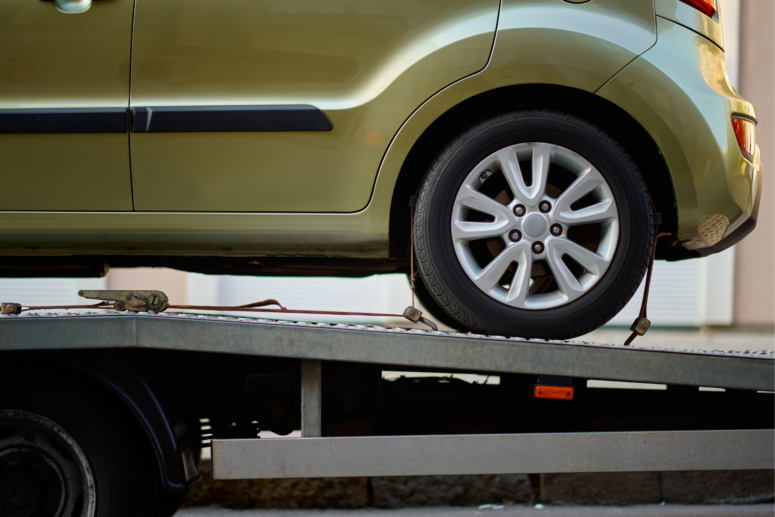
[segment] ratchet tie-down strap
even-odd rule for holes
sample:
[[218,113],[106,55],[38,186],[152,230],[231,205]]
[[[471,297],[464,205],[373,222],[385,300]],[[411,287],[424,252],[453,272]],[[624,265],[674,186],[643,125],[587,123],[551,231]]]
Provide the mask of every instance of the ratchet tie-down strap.
[[[104,291],[79,291],[79,295],[86,298],[102,300],[95,304],[87,305],[26,306],[16,303],[3,303],[0,307],[2,314],[18,314],[22,312],[37,310],[70,309],[112,309],[123,312],[163,312],[168,309],[238,312],[261,312],[291,314],[328,315],[337,316],[393,317],[406,319],[415,323],[422,323],[430,327],[434,330],[438,330],[435,324],[423,317],[421,312],[413,307],[407,307],[403,314],[355,312],[304,310],[290,310],[283,306],[275,298],[238,306],[175,305],[169,304],[167,297],[162,291]],[[279,309],[262,308],[270,305],[277,305]]]
[[657,240],[661,237],[671,235],[667,232],[658,233],[659,227],[661,223],[661,214],[654,214],[655,228],[655,236],[647,271],[643,297],[639,314],[630,329],[632,333],[624,343],[624,346],[628,346],[633,342],[636,337],[645,335],[645,334],[652,324],[647,317],[647,310],[648,298],[657,244]]
[[[412,304],[404,310],[403,314],[354,312],[306,310],[290,310],[283,306],[276,299],[269,299],[249,304],[237,306],[169,305],[167,295],[160,291],[129,291],[107,290],[79,291],[78,295],[85,298],[102,300],[98,303],[91,305],[26,306],[16,303],[1,303],[0,310],[1,314],[18,314],[22,312],[34,310],[65,309],[114,309],[118,311],[143,312],[162,312],[168,309],[201,310],[212,311],[245,312],[261,312],[291,314],[326,315],[335,316],[392,317],[404,318],[414,323],[422,323],[435,331],[439,330],[436,324],[423,316],[421,311],[415,307],[414,284],[414,261],[413,238],[410,236],[411,248],[411,280]],[[417,198],[413,195],[410,202],[413,214]],[[273,309],[261,308],[270,305],[276,305],[281,309]]]

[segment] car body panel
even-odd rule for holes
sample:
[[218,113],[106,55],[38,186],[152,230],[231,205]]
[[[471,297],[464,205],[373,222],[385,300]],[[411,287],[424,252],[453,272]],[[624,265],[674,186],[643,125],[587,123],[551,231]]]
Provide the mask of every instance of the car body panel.
[[444,113],[460,103],[480,93],[507,86],[537,84],[567,86],[593,93],[613,76],[656,42],[655,18],[652,1],[634,1],[600,0],[583,4],[573,4],[562,1],[522,0],[506,0],[503,5],[493,57],[485,70],[450,86],[423,104],[404,125],[391,144],[380,169],[369,210],[387,214],[396,180],[406,157],[423,132]]
[[732,115],[741,115],[756,121],[753,106],[738,95],[727,77],[723,51],[708,39],[682,26],[658,17],[659,37],[657,44],[608,83],[598,94],[621,107],[641,123],[660,147],[673,177],[679,220],[677,237],[688,250],[712,246],[732,232],[752,215],[761,173],[754,164],[745,159],[740,151],[731,122]]
[[724,49],[724,44],[721,21],[721,15],[720,10],[716,12],[713,17],[709,17],[693,7],[679,0],[655,0],[656,15],[662,17],[684,26],[704,36],[717,44],[720,48]]
[[[211,185],[210,179],[185,184],[187,168],[174,169],[166,179],[147,177],[146,188],[162,187],[149,198],[170,211],[131,212],[0,212],[0,246],[4,255],[155,255],[239,257],[277,255],[379,259],[389,257],[390,212],[396,180],[411,149],[433,122],[462,102],[484,92],[515,85],[558,85],[601,96],[627,112],[652,135],[668,163],[678,198],[679,238],[690,249],[711,250],[750,218],[761,181],[758,150],[753,165],[741,156],[729,121],[732,114],[755,118],[752,106],[738,96],[726,78],[723,50],[698,32],[656,16],[652,1],[597,0],[577,5],[559,0],[505,0],[500,11],[496,41],[491,54],[471,42],[486,39],[485,30],[424,56],[399,62],[400,77],[369,97],[350,91],[338,98],[298,94],[297,104],[305,102],[323,109],[334,124],[332,133],[201,133],[201,140],[188,138],[195,134],[132,133],[132,147],[159,156],[163,144],[198,157],[209,168],[214,184],[229,174],[199,150],[204,149],[224,158],[219,163],[246,168],[244,157],[222,153],[226,149],[238,154],[257,141],[282,142],[285,155],[292,149],[300,163],[328,160],[311,142],[322,136],[334,134],[338,127],[355,128],[341,140],[353,150],[339,178],[357,178],[357,185],[336,191],[336,181],[318,182],[315,172],[260,175],[241,192],[231,192],[242,203],[264,200],[250,210],[271,210],[263,213],[206,212],[208,201],[224,202],[224,190],[209,198],[194,195]],[[421,67],[447,48],[468,48],[487,63],[485,68],[461,78],[443,76],[448,85],[421,83],[442,89],[426,99],[408,85],[425,77]],[[132,105],[226,105],[237,101],[227,96],[185,96],[187,84],[183,73],[177,87],[181,98],[174,97],[174,88],[158,97],[132,98]],[[388,131],[379,135],[379,152],[362,151],[361,138],[373,113],[381,113]],[[190,194],[201,201],[194,212],[170,208]],[[265,94],[249,101],[291,104],[290,98]],[[307,197],[313,195],[334,199],[333,204]],[[358,119],[347,125],[345,112]],[[390,100],[385,108],[370,104]],[[299,213],[279,213],[292,207]],[[235,136],[234,144],[226,142],[228,136]],[[352,93],[352,106],[344,104]]]
[[389,222],[387,217],[375,217],[369,209],[355,214],[284,214],[145,212],[0,212],[0,248],[5,256],[85,255],[104,255],[244,256],[281,255],[320,257],[384,258],[388,256],[388,238]]
[[328,0],[292,0],[280,3],[267,0],[218,2],[199,0],[137,0],[132,62],[132,107],[310,105],[322,109],[334,125],[329,132],[192,132],[131,134],[132,169],[135,209],[142,211],[286,212],[355,212],[367,205],[379,164],[393,135],[417,106],[448,84],[484,68],[492,48],[499,8],[499,0]]
[[[652,1],[622,2],[615,0],[603,0],[577,5],[558,0],[505,1],[492,58],[484,70],[454,83],[424,102],[417,101],[413,115],[396,127],[397,136],[388,135],[382,141],[389,149],[382,163],[376,162],[372,174],[366,166],[358,172],[370,182],[368,204],[357,212],[348,214],[214,213],[159,212],[119,214],[103,213],[82,214],[0,213],[0,245],[6,255],[81,254],[240,256],[285,254],[289,255],[370,258],[386,258],[389,253],[389,217],[394,185],[406,155],[423,132],[439,116],[464,100],[489,89],[516,84],[544,83],[578,87],[592,93],[656,41],[655,16]],[[133,98],[132,103],[147,104],[153,100]],[[296,139],[298,134],[279,134],[278,138]],[[337,119],[331,110],[325,110],[337,128]],[[167,197],[181,196],[180,191],[167,192]],[[291,203],[292,194],[285,193],[282,198]],[[171,135],[155,135],[165,139]],[[377,165],[379,173],[374,183]]]
[[[101,2],[85,13],[67,14],[59,12],[51,2],[20,0],[3,0],[0,5],[0,71],[0,116],[8,110],[33,110],[45,113],[52,109],[73,108],[127,108],[129,99],[129,73],[133,3],[126,0]],[[0,154],[3,158],[3,187],[0,191],[0,210],[133,210],[127,133],[74,133],[68,134],[8,133],[0,135]]]

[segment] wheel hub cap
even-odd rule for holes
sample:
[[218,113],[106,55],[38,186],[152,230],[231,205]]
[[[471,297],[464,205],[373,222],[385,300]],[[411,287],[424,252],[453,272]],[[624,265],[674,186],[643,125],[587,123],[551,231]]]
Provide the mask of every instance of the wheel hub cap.
[[528,236],[536,238],[542,236],[546,231],[548,225],[545,219],[541,216],[537,214],[534,214],[527,217],[524,222],[523,227],[524,231]]

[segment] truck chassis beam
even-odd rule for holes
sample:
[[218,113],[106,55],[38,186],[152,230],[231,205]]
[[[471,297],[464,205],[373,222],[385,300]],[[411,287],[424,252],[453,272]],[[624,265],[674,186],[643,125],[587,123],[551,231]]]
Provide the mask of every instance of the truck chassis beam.
[[774,430],[736,430],[732,431],[686,431],[452,435],[212,440],[213,479],[230,479],[440,475],[455,474],[500,474],[518,472],[550,472],[554,473],[770,469],[774,468],[775,434]]

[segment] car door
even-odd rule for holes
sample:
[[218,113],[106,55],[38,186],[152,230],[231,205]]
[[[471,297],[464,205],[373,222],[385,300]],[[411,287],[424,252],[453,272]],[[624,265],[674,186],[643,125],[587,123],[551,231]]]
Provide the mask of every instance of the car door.
[[90,0],[1,0],[0,7],[0,168],[3,178],[0,190],[0,210],[123,211],[132,210],[131,184],[128,148],[127,117],[133,0],[103,0],[90,5]]
[[368,203],[382,156],[401,125],[428,97],[452,82],[482,69],[487,64],[496,26],[499,0],[220,0],[137,0],[132,61],[132,126],[130,135],[135,209],[148,211],[349,212],[360,210]]

